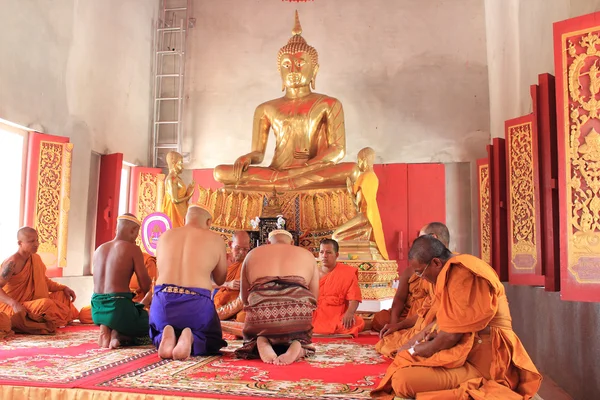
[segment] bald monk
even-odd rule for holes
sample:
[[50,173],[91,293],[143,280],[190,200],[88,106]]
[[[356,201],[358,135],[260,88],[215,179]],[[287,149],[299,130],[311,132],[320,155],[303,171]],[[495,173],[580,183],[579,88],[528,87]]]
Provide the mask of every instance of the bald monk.
[[78,313],[72,304],[76,297],[75,292],[67,286],[57,283],[46,277],[46,267],[37,252],[39,246],[37,230],[25,226],[18,231],[17,236],[19,248],[17,252],[5,260],[2,264],[0,276],[0,311],[11,317],[13,329],[17,332],[24,333],[45,334],[54,332],[57,327],[66,325],[78,317]]
[[469,398],[528,399],[535,395],[540,386],[541,377],[511,326],[511,318],[508,303],[503,286],[492,268],[479,258],[469,255],[454,255],[437,239],[427,235],[416,239],[409,252],[409,263],[417,274],[435,285],[437,307],[436,322],[429,325],[401,348],[372,396],[390,399],[394,396],[423,399],[464,399]]
[[207,209],[195,205],[188,208],[183,227],[169,230],[160,237],[157,246],[157,255],[158,275],[150,310],[150,336],[158,350],[158,354],[161,358],[183,360],[191,355],[198,356],[218,353],[221,348],[228,345],[222,338],[221,325],[213,303],[211,299],[212,281],[219,285],[224,283],[227,270],[227,260],[225,244],[219,235],[210,231],[213,216]]
[[100,326],[100,333],[98,343],[100,347],[113,349],[132,343],[135,337],[142,337],[148,335],[148,314],[142,304],[133,302],[134,295],[129,289],[129,282],[135,273],[141,289],[144,293],[148,291],[151,283],[150,278],[144,264],[142,252],[136,243],[141,223],[133,214],[125,214],[117,217],[117,234],[113,240],[103,244],[97,248],[93,256],[94,276],[94,291],[91,302],[92,319],[95,324]]
[[321,334],[349,334],[355,337],[364,329],[365,323],[362,317],[355,314],[362,297],[358,282],[358,269],[342,263],[338,263],[339,249],[337,241],[330,239],[324,239],[320,245],[320,258],[321,262],[319,286],[319,296],[317,302],[317,309],[313,316],[314,333]]
[[318,270],[313,254],[305,249],[293,246],[293,236],[285,230],[275,230],[269,233],[270,244],[253,249],[248,255],[243,263],[241,277],[241,297],[245,307],[246,318],[243,330],[244,346],[234,352],[237,357],[249,359],[260,357],[263,362],[278,365],[288,365],[307,355],[314,354],[315,349],[312,345],[312,317],[319,289],[318,284]]
[[[430,284],[419,278],[409,266],[402,273],[399,278],[398,288],[395,294],[392,305],[391,310],[382,310],[375,314],[372,325],[372,330],[376,331],[380,331],[380,337],[382,338],[394,332],[406,329],[413,327],[418,317],[418,311],[428,296],[430,289]],[[449,230],[445,224],[438,222],[431,222],[423,227],[418,236],[431,235],[439,240],[447,247],[449,247],[450,237]]]
[[243,305],[239,296],[240,290],[240,277],[242,264],[250,248],[250,235],[245,231],[236,231],[232,236],[232,240],[230,243],[233,263],[227,269],[227,274],[225,283],[219,289],[213,298],[220,320],[226,320],[235,317],[238,322],[243,322],[246,314],[242,312]]

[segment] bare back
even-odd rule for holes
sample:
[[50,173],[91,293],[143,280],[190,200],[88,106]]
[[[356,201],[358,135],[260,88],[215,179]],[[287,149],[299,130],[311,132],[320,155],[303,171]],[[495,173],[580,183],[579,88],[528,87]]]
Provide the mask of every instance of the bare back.
[[140,287],[143,292],[147,292],[150,288],[151,280],[144,265],[144,260],[143,255],[139,247],[134,243],[123,240],[115,239],[100,246],[95,252],[93,257],[94,279],[94,292],[99,294],[108,293],[117,293],[130,292],[129,283],[133,274],[136,274]]
[[187,225],[166,232],[160,237],[157,247],[157,259],[158,277],[157,284],[172,284],[184,287],[212,289],[212,279],[218,285],[222,285],[225,280],[227,270],[226,247],[222,238],[217,234],[208,230]]
[[259,278],[267,276],[290,276],[294,275],[303,277],[308,286],[315,296],[318,296],[318,287],[319,275],[315,258],[312,253],[305,249],[286,244],[280,244],[279,243],[260,246],[253,250],[248,254],[244,263],[243,280],[247,285],[244,289],[246,292],[252,284]]

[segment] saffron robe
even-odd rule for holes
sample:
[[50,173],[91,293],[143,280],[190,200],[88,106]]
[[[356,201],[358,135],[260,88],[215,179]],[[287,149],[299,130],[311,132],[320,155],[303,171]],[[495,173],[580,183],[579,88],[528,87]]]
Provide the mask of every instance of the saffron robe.
[[[213,300],[219,316],[220,320],[226,320],[237,315],[242,311],[243,305],[239,296],[241,291],[223,287],[221,287],[214,296]],[[227,271],[226,282],[236,280],[240,280],[241,272],[242,262],[235,262],[228,267]]]
[[347,310],[349,305],[349,301],[354,300],[360,302],[362,301],[362,297],[358,282],[358,270],[355,268],[342,263],[337,263],[333,270],[321,278],[319,282],[319,296],[317,300],[317,308],[313,315],[313,331],[317,334],[349,334],[355,337],[364,329],[365,323],[362,317],[356,314],[354,316],[354,324],[350,329],[346,329],[342,324],[342,318]]
[[[153,285],[157,278],[157,272],[156,257],[143,253],[144,259],[144,264]],[[136,274],[133,274],[130,281],[129,287],[130,291],[134,293],[134,297],[132,301],[135,303],[139,303],[143,300],[146,294],[141,291],[138,280]],[[152,286],[149,290],[153,290]],[[150,307],[146,307],[147,310]]]
[[199,356],[214,354],[218,354],[220,349],[228,345],[222,338],[221,325],[215,310],[210,291],[202,288],[191,288],[168,284],[156,285],[150,312],[150,336],[157,350],[162,339],[164,328],[168,325],[172,326],[178,339],[185,328],[190,328],[193,338],[191,356]]
[[4,313],[0,313],[0,339],[2,339],[5,337],[10,336],[13,332],[11,329],[11,319],[8,315]]
[[[145,253],[143,253],[145,266],[153,284],[157,278],[157,271],[156,258]],[[140,289],[136,274],[133,274],[131,278],[129,286],[130,290],[134,294],[133,303],[139,303],[144,299],[145,295]],[[91,306],[83,306],[80,311],[79,316],[79,321],[84,324],[93,324],[93,322]],[[143,307],[148,311],[149,306]],[[153,290],[152,286],[149,290]]]
[[[66,286],[55,282],[46,277],[46,267],[38,254],[32,254],[20,272],[12,276],[3,289],[11,297],[23,305],[32,319],[38,322],[47,322],[48,331],[54,331],[55,327],[65,326],[78,317],[79,313],[70,300],[63,291]],[[3,302],[0,306],[0,311],[12,317],[14,313],[13,308]],[[18,331],[28,334],[26,321],[24,325]],[[38,328],[36,325],[36,333]]]
[[[457,344],[449,349],[439,351],[428,358],[410,354],[406,349],[398,353],[377,388],[371,393],[372,397],[391,399],[395,396],[412,397],[416,394],[418,399],[433,399],[440,400],[482,398],[512,399],[517,398],[527,400],[536,394],[540,386],[542,378],[516,335],[512,330],[510,313],[504,287],[491,267],[483,261],[474,256],[463,254],[451,258],[442,269],[437,279],[435,290],[437,308],[436,317],[439,330],[448,333],[463,333],[462,337]],[[489,333],[481,332],[485,329],[489,327]]]
[[[430,283],[423,279],[419,278],[416,274],[412,274],[409,278],[408,285],[409,285],[407,298],[405,304],[405,306],[397,322],[399,322],[416,314],[429,295]],[[371,329],[375,331],[381,331],[385,325],[390,323],[391,319],[391,309],[377,312],[374,316]]]
[[435,302],[435,294],[433,284],[422,278],[421,285],[427,287],[428,295],[424,300],[417,312],[417,319],[413,327],[397,331],[382,338],[375,346],[375,350],[386,357],[393,358],[396,356],[397,350],[410,340],[414,336],[420,332],[435,320],[437,304]]

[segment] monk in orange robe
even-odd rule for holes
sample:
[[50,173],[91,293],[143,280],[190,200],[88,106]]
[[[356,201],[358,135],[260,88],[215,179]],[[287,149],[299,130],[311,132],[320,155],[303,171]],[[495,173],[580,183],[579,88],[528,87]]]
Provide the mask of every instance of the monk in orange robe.
[[379,353],[387,357],[392,358],[396,356],[398,349],[402,347],[409,340],[430,324],[435,321],[436,309],[434,286],[429,282],[420,278],[421,285],[427,286],[428,295],[422,305],[420,306],[415,315],[409,317],[403,321],[408,327],[411,318],[417,317],[413,326],[395,331],[390,330],[380,332],[380,340],[375,346],[375,350]]
[[[396,331],[407,329],[413,327],[418,317],[417,313],[429,294],[429,284],[420,279],[409,266],[400,276],[397,290],[390,310],[382,310],[375,314],[373,320],[371,329],[375,331],[381,331],[381,338]],[[427,235],[431,235],[439,240],[447,247],[449,247],[450,236],[449,231],[446,225],[440,222],[432,222],[422,227],[419,236]]]
[[509,308],[504,287],[491,267],[479,258],[469,255],[454,255],[438,240],[429,235],[415,239],[408,256],[409,262],[419,276],[435,284],[436,322],[429,325],[401,348],[377,388],[371,393],[372,397],[391,399],[395,396],[423,399],[520,399],[528,400],[536,394],[540,386],[542,378],[512,328]]
[[240,297],[240,282],[242,265],[250,249],[250,237],[246,231],[236,231],[232,236],[232,240],[230,243],[233,264],[228,266],[226,280],[215,295],[213,300],[220,320],[226,320],[235,317],[237,322],[244,322],[245,318],[245,313],[243,310],[243,304]]
[[320,245],[320,256],[321,262],[319,288],[319,295],[317,301],[317,308],[313,315],[313,332],[317,334],[349,334],[355,337],[364,329],[365,323],[362,317],[356,315],[357,308],[362,299],[361,293],[358,283],[358,269],[336,261],[339,254],[339,247],[337,241],[330,239],[324,239]]
[[23,333],[53,333],[57,326],[65,326],[74,319],[78,318],[78,312],[72,304],[76,297],[75,292],[66,286],[55,282],[46,277],[46,267],[37,252],[39,245],[37,230],[29,227],[24,227],[19,230],[17,235],[19,250],[2,263],[2,271],[0,275],[0,311],[10,316],[14,330]]
[[[151,300],[151,296],[153,289],[153,285],[148,293],[144,293],[141,289],[136,275],[134,274],[131,279],[130,284],[129,282],[130,291],[134,293],[134,298],[131,300],[135,303],[141,303],[145,305],[144,309],[149,310]],[[157,278],[157,272],[156,257],[150,255],[146,253],[142,253],[144,257],[144,264],[153,284]],[[79,315],[79,321],[84,324],[94,324],[91,312],[91,306],[88,305],[81,308]]]

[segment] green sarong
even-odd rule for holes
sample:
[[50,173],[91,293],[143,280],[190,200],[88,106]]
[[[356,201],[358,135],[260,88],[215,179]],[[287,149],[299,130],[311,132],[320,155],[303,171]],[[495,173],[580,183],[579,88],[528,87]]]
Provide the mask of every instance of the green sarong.
[[126,336],[137,337],[147,336],[149,332],[149,316],[143,304],[133,302],[133,293],[129,292],[119,293],[93,294],[91,301],[91,309],[93,322],[97,325],[104,325]]

